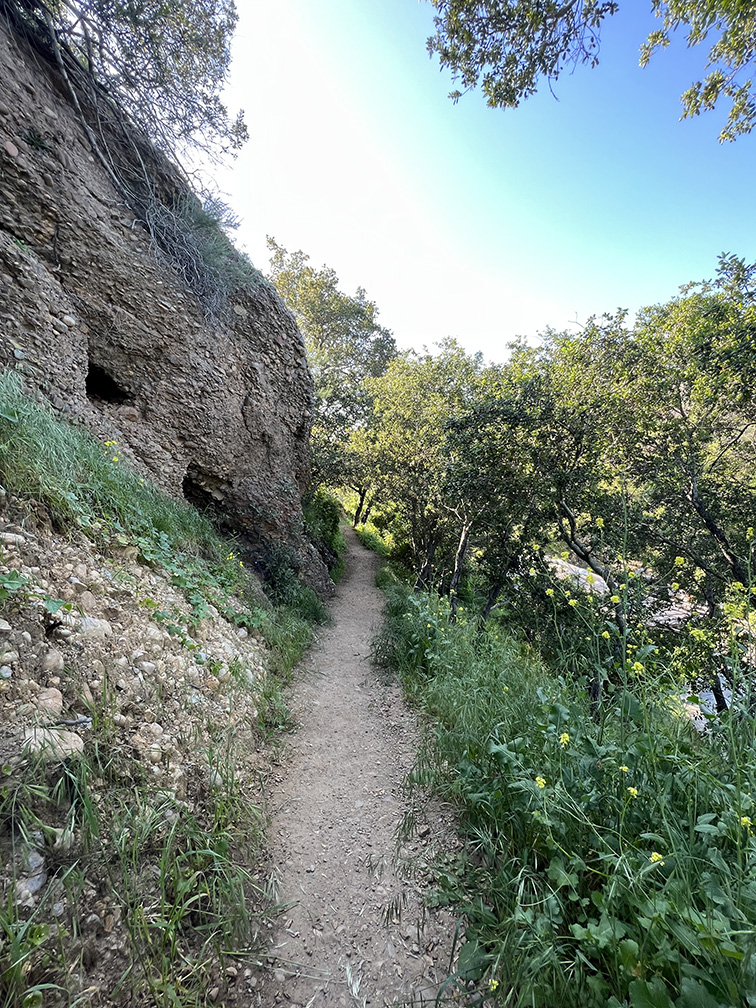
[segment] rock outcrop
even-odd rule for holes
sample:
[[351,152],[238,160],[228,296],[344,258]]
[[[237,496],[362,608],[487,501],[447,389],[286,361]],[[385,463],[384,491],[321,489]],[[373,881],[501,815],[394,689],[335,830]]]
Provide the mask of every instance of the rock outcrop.
[[325,591],[329,583],[322,563],[302,535],[300,498],[308,479],[308,441],[314,398],[303,343],[293,318],[263,278],[231,297],[226,322],[209,324],[198,300],[151,248],[150,235],[116,189],[92,147],[53,64],[0,26],[0,78],[5,82],[0,99],[0,367],[12,367],[60,413],[91,430],[101,441],[116,442],[118,452],[167,491],[213,507],[223,524],[241,534],[253,549],[266,541],[286,541],[300,557],[304,579]]

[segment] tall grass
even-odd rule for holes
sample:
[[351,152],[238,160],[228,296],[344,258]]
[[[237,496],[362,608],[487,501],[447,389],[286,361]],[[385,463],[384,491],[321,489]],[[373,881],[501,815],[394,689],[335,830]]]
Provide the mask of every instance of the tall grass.
[[743,704],[703,734],[692,726],[678,698],[656,681],[610,686],[599,716],[581,688],[550,672],[533,652],[495,629],[482,635],[472,621],[450,624],[445,604],[395,585],[388,589],[387,620],[375,643],[380,660],[400,672],[408,693],[430,717],[413,779],[457,806],[466,843],[462,855],[439,868],[441,899],[459,908],[467,921],[467,939],[458,962],[458,979],[501,1005],[601,1008],[726,1008],[756,1004],[756,843],[753,838],[756,718]]
[[168,536],[173,548],[203,550],[219,558],[225,548],[209,521],[191,506],[168,496],[121,461],[118,446],[114,441],[103,445],[83,430],[60,422],[50,410],[39,405],[25,393],[18,377],[12,372],[0,373],[0,479],[5,487],[23,497],[32,497],[44,503],[54,520],[61,525],[74,523],[92,532],[96,538],[111,532],[160,533]]
[[[282,649],[282,663],[289,669],[310,642],[310,624],[326,622],[328,613],[317,595],[298,580],[293,571],[296,559],[288,548],[271,546],[268,592],[274,605],[263,608],[231,541],[221,536],[203,514],[186,502],[172,498],[123,462],[116,442],[100,443],[87,432],[59,421],[51,411],[28,397],[15,373],[0,373],[0,481],[7,490],[41,503],[59,528],[78,527],[103,548],[135,545],[144,561],[164,568],[174,586],[181,588],[191,607],[193,622],[205,617],[211,604],[234,622],[260,629],[273,647]],[[244,610],[230,603],[234,594],[248,605]]]

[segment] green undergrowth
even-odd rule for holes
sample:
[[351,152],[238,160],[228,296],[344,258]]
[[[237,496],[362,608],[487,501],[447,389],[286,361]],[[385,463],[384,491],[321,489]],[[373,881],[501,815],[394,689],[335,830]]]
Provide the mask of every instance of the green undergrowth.
[[181,589],[191,609],[188,617],[155,609],[154,618],[180,637],[215,610],[239,626],[259,631],[274,650],[274,667],[288,671],[302,655],[311,638],[310,625],[327,621],[327,611],[315,592],[300,582],[293,571],[294,559],[288,547],[273,542],[267,552],[276,575],[266,587],[272,604],[263,603],[252,575],[248,574],[233,542],[220,535],[205,516],[189,504],[170,497],[123,462],[116,442],[100,443],[86,431],[64,423],[25,394],[17,376],[8,372],[0,376],[0,480],[7,491],[40,504],[58,528],[82,531],[104,551],[135,548],[143,561],[164,571],[173,585]]
[[357,526],[355,530],[358,538],[363,545],[370,550],[384,557],[388,557],[391,552],[391,544],[387,539],[375,526],[370,523],[366,523]]
[[407,694],[426,715],[424,741],[411,781],[416,788],[430,789],[457,808],[465,845],[462,853],[438,865],[438,900],[460,910],[468,929],[454,980],[498,1005],[561,1008],[730,1008],[756,1005],[756,843],[753,837],[756,721],[750,702],[736,702],[724,718],[709,717],[705,731],[694,728],[679,699],[658,681],[632,679],[608,684],[601,710],[594,708],[582,688],[549,671],[536,654],[495,627],[481,633],[463,609],[454,625],[444,600],[415,594],[388,577],[386,621],[374,644],[379,661],[400,674]]
[[346,543],[341,524],[343,512],[340,502],[321,484],[305,503],[303,508],[306,530],[328,568],[332,580],[338,584],[345,572],[344,556]]
[[243,960],[261,950],[260,924],[271,912],[271,902],[249,870],[261,840],[262,816],[235,773],[231,751],[208,753],[209,773],[195,782],[206,794],[201,802],[178,801],[172,792],[154,789],[147,770],[113,730],[111,718],[93,707],[97,739],[80,759],[53,764],[31,757],[4,767],[0,784],[0,807],[6,829],[2,857],[22,867],[32,852],[43,850],[48,883],[32,911],[19,905],[11,888],[0,911],[0,1006],[10,1008],[91,1004],[86,977],[92,971],[93,934],[103,929],[127,936],[107,965],[110,1001],[160,1006],[200,1006],[225,965]]

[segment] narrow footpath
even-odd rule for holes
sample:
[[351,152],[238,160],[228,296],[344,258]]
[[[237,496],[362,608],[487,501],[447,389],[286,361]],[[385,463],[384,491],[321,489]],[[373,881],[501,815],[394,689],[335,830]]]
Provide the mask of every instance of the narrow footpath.
[[[272,856],[280,878],[279,901],[289,904],[279,918],[265,975],[255,1002],[263,1007],[314,1008],[337,1006],[433,1005],[451,966],[456,920],[444,910],[422,911],[423,864],[435,846],[448,850],[457,843],[448,811],[425,807],[419,836],[397,854],[396,832],[407,809],[402,783],[413,761],[418,731],[412,714],[404,705],[397,685],[384,682],[369,660],[371,639],[381,620],[382,597],[374,582],[379,560],[361,546],[351,530],[347,530],[346,576],[340,584],[332,608],[333,623],[325,629],[298,673],[292,708],[300,726],[292,738],[282,774],[269,797],[273,818],[271,828]],[[416,867],[411,873],[401,868],[406,861]],[[442,994],[438,1004],[452,999]]]

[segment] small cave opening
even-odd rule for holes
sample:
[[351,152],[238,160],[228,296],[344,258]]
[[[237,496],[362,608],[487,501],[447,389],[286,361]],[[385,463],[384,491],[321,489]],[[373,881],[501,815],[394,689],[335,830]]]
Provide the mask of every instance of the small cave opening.
[[224,480],[206,471],[192,462],[188,467],[182,481],[182,492],[185,500],[208,518],[213,525],[221,532],[233,532],[232,524],[226,511],[225,500],[227,485]]
[[107,371],[90,361],[86,381],[86,394],[89,399],[119,405],[132,403],[132,397],[125,389],[121,387]]
[[182,490],[184,498],[197,509],[203,512],[214,509],[216,502],[211,493],[189,470],[185,475],[182,482]]

